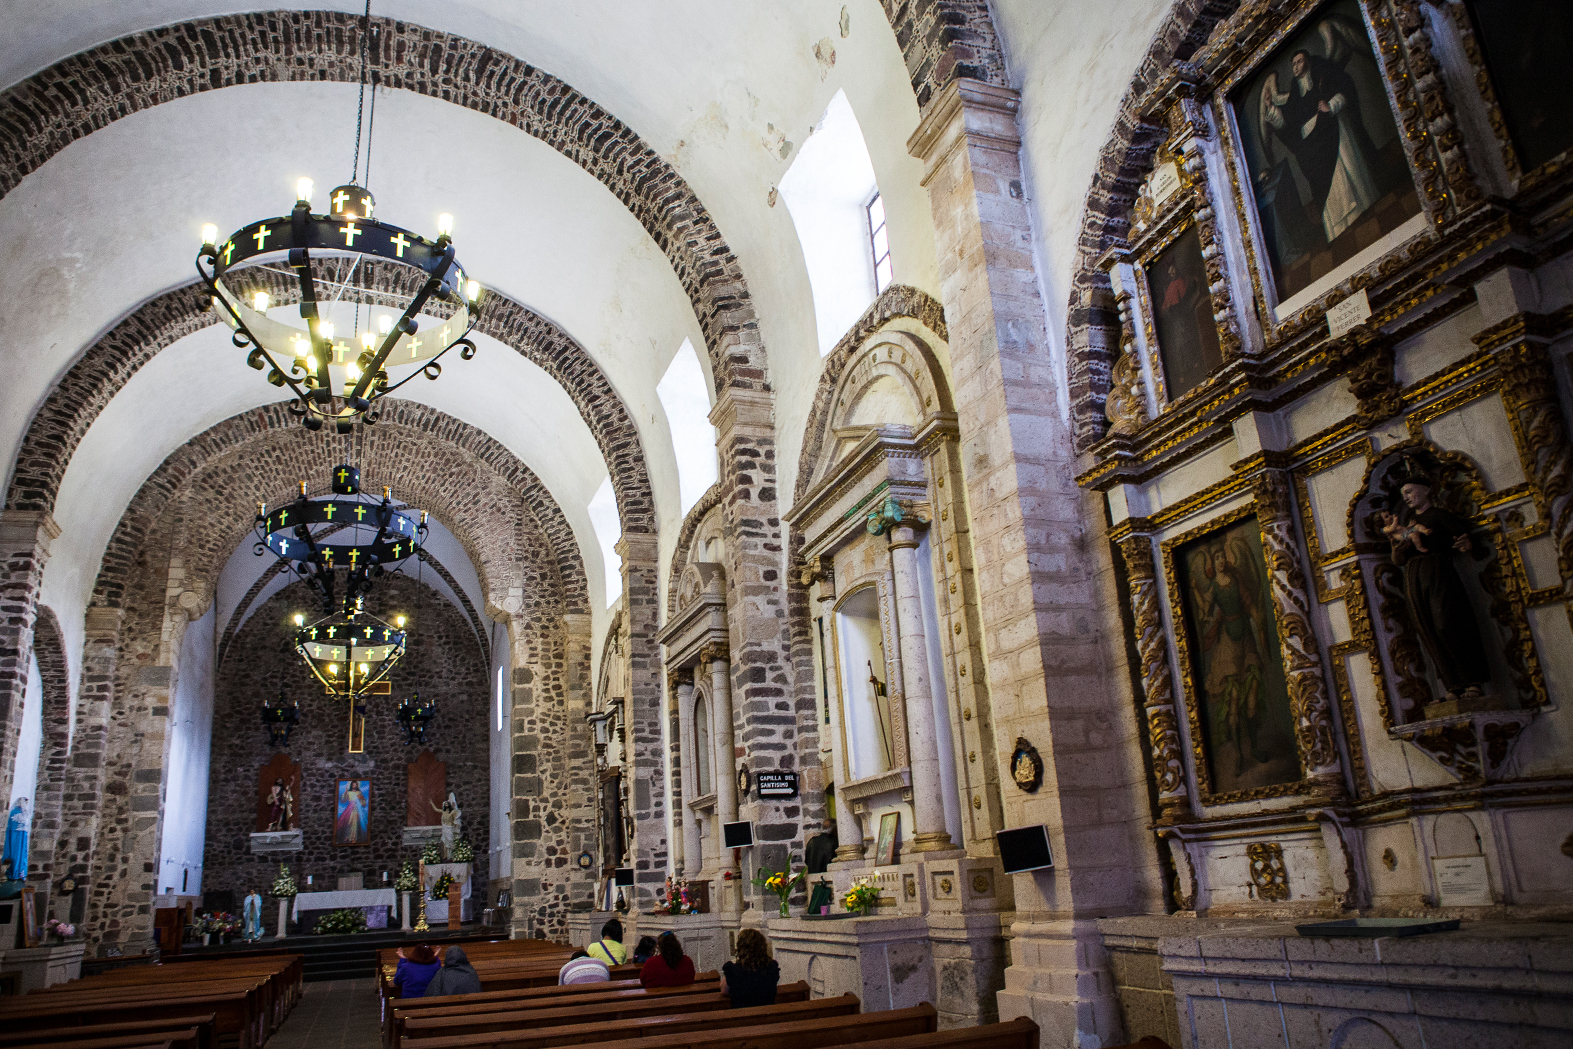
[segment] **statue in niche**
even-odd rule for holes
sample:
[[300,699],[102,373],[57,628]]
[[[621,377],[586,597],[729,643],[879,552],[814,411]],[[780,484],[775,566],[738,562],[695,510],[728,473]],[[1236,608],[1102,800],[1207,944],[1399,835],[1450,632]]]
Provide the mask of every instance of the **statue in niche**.
[[432,808],[440,814],[442,830],[442,838],[445,859],[451,857],[455,841],[462,835],[462,811],[459,806],[455,793],[450,791],[440,808],[433,803]]
[[267,799],[269,818],[267,832],[291,830],[294,814],[294,799],[289,787],[282,779],[276,777]]
[[1468,593],[1456,566],[1457,555],[1475,555],[1471,522],[1431,501],[1437,482],[1411,458],[1405,458],[1399,493],[1408,511],[1402,519],[1386,510],[1379,515],[1382,531],[1391,544],[1392,562],[1402,570],[1409,616],[1429,660],[1446,692],[1444,699],[1468,709],[1479,709],[1490,679],[1490,666]]

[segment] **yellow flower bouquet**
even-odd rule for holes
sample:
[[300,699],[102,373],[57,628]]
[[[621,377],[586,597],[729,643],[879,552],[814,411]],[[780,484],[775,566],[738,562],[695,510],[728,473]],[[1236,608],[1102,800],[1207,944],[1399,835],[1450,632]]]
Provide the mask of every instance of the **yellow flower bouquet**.
[[843,904],[849,912],[860,912],[866,915],[872,915],[877,904],[879,893],[878,888],[866,879],[859,879],[843,897]]
[[762,870],[756,873],[752,883],[778,895],[780,916],[785,917],[789,916],[788,899],[794,888],[806,880],[806,868],[799,870],[794,876],[789,870],[775,871]]

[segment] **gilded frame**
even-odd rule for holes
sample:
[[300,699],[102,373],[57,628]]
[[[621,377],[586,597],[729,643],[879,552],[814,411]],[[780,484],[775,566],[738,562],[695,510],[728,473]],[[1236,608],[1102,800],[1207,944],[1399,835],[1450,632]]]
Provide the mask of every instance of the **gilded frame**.
[[[1430,245],[1448,214],[1448,196],[1420,97],[1403,55],[1402,38],[1384,0],[1358,0],[1367,35],[1387,92],[1387,98],[1426,223],[1425,228],[1377,257],[1351,269],[1347,262],[1333,271],[1340,279],[1291,313],[1280,316],[1281,298],[1263,258],[1264,234],[1255,202],[1248,191],[1249,181],[1244,164],[1244,142],[1228,96],[1289,37],[1331,0],[1299,0],[1276,28],[1257,42],[1248,55],[1219,79],[1210,100],[1217,123],[1255,297],[1261,308],[1264,335],[1269,349],[1281,339],[1317,322],[1330,306],[1374,282],[1379,271],[1393,256]],[[1423,175],[1422,166],[1430,170],[1429,178]]]
[[[1183,600],[1175,566],[1175,551],[1190,542],[1249,518],[1258,516],[1257,500],[1253,500],[1209,518],[1191,529],[1159,542],[1172,637],[1177,653],[1175,672],[1181,678],[1176,694],[1182,698],[1189,735],[1193,784],[1200,805],[1208,807],[1304,794],[1307,790],[1302,756],[1296,751],[1296,761],[1301,771],[1301,778],[1285,783],[1239,791],[1214,793],[1204,742],[1205,735],[1194,687],[1194,668],[1187,629],[1184,623]],[[1282,643],[1286,628],[1275,600],[1273,606],[1274,619],[1279,638],[1279,659],[1283,660]]]

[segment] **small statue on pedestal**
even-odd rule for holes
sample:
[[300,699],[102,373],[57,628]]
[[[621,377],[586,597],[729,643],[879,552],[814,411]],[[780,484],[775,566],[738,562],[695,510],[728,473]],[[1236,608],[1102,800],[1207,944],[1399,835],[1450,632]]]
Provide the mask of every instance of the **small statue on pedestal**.
[[293,800],[292,793],[282,778],[276,778],[267,800],[269,811],[269,823],[267,828],[269,832],[290,830],[293,819]]
[[262,896],[254,889],[244,898],[242,911],[243,921],[243,939],[247,942],[257,942],[263,937],[263,929],[261,916],[262,910]]
[[433,810],[439,812],[441,816],[443,850],[445,859],[451,858],[455,841],[462,831],[462,811],[459,806],[455,793],[451,790],[440,808],[433,803]]
[[1471,601],[1456,566],[1457,555],[1474,553],[1471,522],[1431,502],[1436,483],[1414,461],[1406,459],[1400,494],[1409,511],[1403,521],[1385,510],[1380,516],[1383,532],[1390,541],[1393,564],[1402,570],[1409,615],[1428,658],[1446,692],[1444,701],[1466,710],[1482,709],[1491,672]]

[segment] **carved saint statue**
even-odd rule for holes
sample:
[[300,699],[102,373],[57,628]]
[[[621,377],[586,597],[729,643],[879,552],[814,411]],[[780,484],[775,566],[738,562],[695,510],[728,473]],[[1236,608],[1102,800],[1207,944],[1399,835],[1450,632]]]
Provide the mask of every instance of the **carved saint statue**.
[[262,917],[262,896],[254,889],[244,898],[243,907],[243,937],[246,942],[254,942],[260,940],[263,934]]
[[18,880],[25,879],[28,873],[29,841],[31,819],[29,799],[24,797],[18,799],[9,812],[4,841],[3,859],[10,862],[9,878]]
[[431,807],[440,813],[441,817],[443,846],[445,857],[451,857],[454,842],[462,835],[462,811],[459,806],[455,793],[451,791],[440,808],[435,805]]
[[269,818],[268,831],[284,831],[292,829],[293,813],[293,799],[291,791],[281,778],[276,778],[268,796]]
[[1393,564],[1402,569],[1409,614],[1424,649],[1447,694],[1445,700],[1479,701],[1490,678],[1489,664],[1470,599],[1455,564],[1458,555],[1474,553],[1470,522],[1430,501],[1436,483],[1412,462],[1408,462],[1400,494],[1409,511],[1403,520],[1388,512],[1381,513],[1382,531],[1390,540]]

